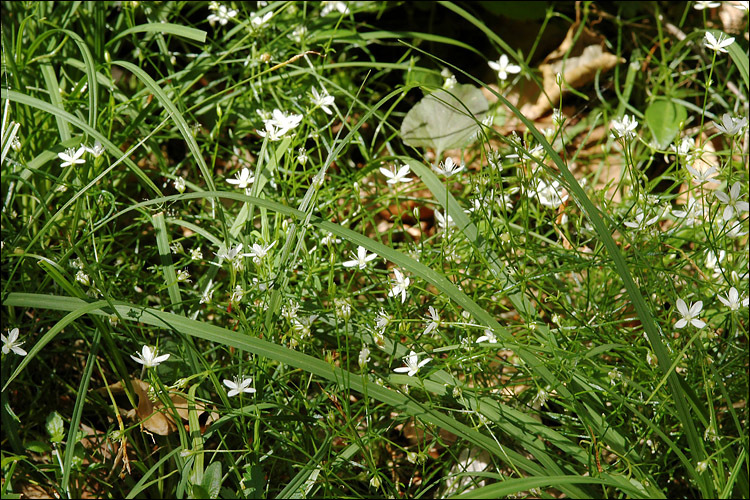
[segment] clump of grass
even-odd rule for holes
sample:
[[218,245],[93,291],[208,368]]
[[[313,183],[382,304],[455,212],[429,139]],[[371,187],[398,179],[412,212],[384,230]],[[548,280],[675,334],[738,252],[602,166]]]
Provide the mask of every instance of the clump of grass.
[[[664,11],[595,11],[609,35],[605,48],[628,62],[598,73],[588,87],[560,92],[549,118],[529,119],[514,105],[513,88],[538,84],[536,48],[556,21],[590,23],[593,4],[574,13],[551,7],[543,16],[535,41],[525,55],[492,29],[495,14],[478,5],[435,4],[427,8],[436,29],[396,32],[389,23],[426,14],[417,7],[373,2],[141,3],[8,3],[3,8],[2,267],[2,444],[3,497],[40,493],[62,496],[273,497],[572,496],[576,497],[747,496],[748,282],[747,40],[720,33],[716,12],[687,4]],[[408,120],[442,103],[453,124]],[[460,63],[444,46],[483,60],[487,72]],[[469,85],[482,88],[493,104],[467,98]],[[456,25],[456,36],[437,30],[447,15]],[[465,44],[462,33],[483,38],[483,48]]]

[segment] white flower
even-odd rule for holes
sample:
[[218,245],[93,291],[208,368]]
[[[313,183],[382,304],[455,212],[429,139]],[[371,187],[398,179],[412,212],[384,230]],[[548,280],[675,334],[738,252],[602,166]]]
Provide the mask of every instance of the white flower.
[[58,157],[64,162],[59,166],[62,168],[73,165],[85,163],[85,160],[80,157],[86,152],[86,148],[82,146],[76,150],[72,148],[68,148],[65,152],[58,153]]
[[227,8],[225,5],[219,5],[218,2],[211,2],[209,8],[215,12],[211,14],[206,18],[212,26],[218,21],[222,25],[226,25],[229,20],[237,15],[237,10]]
[[465,165],[463,162],[459,165],[454,162],[453,158],[449,157],[444,162],[440,162],[439,166],[432,166],[433,170],[437,173],[444,176],[449,177],[465,169]]
[[745,126],[747,126],[748,122],[747,118],[733,117],[726,112],[722,117],[722,122],[721,124],[714,122],[714,124],[718,130],[727,135],[732,136],[739,134]]
[[303,116],[300,114],[295,114],[291,113],[287,114],[278,109],[274,109],[272,113],[272,118],[264,123],[270,123],[275,127],[279,129],[278,134],[281,136],[285,135],[287,132],[297,127],[301,123]]
[[189,272],[185,269],[180,269],[182,270],[179,270],[176,277],[178,282],[191,282],[190,276]]
[[252,382],[252,378],[249,377],[241,379],[235,376],[234,381],[226,379],[222,382],[230,389],[227,393],[227,397],[232,397],[244,393],[253,394],[257,390],[249,386]]
[[370,359],[369,354],[370,356],[370,351],[368,347],[364,346],[359,353],[358,358],[358,363],[361,369],[365,368]]
[[298,25],[293,31],[289,37],[298,44],[301,44],[306,37],[309,30],[303,25]]
[[212,296],[214,292],[214,290],[210,288],[210,282],[209,285],[206,289],[201,296],[200,300],[200,304],[206,303],[210,303],[212,299]]
[[323,88],[323,94],[319,94],[316,88],[312,86],[311,90],[312,96],[312,101],[315,106],[322,108],[320,109],[330,116],[332,112],[329,106],[333,106],[335,101],[334,97],[329,95]]
[[390,315],[389,315],[382,307],[376,316],[376,329],[381,332],[384,330],[389,323],[391,319]]
[[19,332],[19,328],[13,328],[9,333],[7,339],[5,335],[0,334],[1,339],[3,344],[2,349],[2,354],[7,354],[11,351],[21,356],[26,356],[27,352],[20,347],[24,342],[18,342]]
[[223,245],[220,248],[218,253],[214,254],[219,257],[220,261],[225,259],[232,262],[239,256],[243,246],[242,242],[235,247],[230,247],[228,251]]
[[718,296],[719,300],[726,306],[730,308],[730,310],[735,311],[739,310],[740,306],[747,307],[750,302],[750,299],[747,297],[741,299],[740,295],[735,287],[731,287],[727,294],[727,297]]
[[203,259],[203,255],[200,247],[197,247],[190,250],[190,255],[192,260],[201,260]]
[[86,151],[93,155],[93,156],[97,158],[103,154],[105,150],[105,149],[99,140],[95,140],[94,146],[90,148],[89,147],[85,147]]
[[519,66],[514,64],[510,64],[509,58],[503,53],[499,58],[497,62],[491,61],[487,63],[491,69],[498,72],[498,78],[501,80],[506,80],[508,77],[508,73],[515,74],[520,73],[522,68]]
[[542,179],[538,179],[535,188],[528,194],[533,197],[537,197],[540,203],[545,206],[551,208],[556,208],[566,201],[569,198],[567,192],[561,191],[561,184],[556,180],[551,183],[547,183]]
[[543,406],[545,405],[550,395],[548,389],[550,388],[548,387],[544,388],[540,388],[535,396],[532,401],[534,405]]
[[131,355],[131,358],[137,362],[144,365],[146,367],[155,367],[169,358],[171,354],[166,354],[161,356],[157,356],[158,351],[155,347],[152,351],[151,347],[144,345],[142,348],[142,354],[136,353],[138,357]]
[[260,264],[261,260],[266,256],[268,252],[277,242],[275,241],[268,245],[264,246],[259,244],[252,244],[252,251],[244,256],[252,257],[255,264]]
[[707,250],[706,255],[705,261],[704,263],[706,268],[711,271],[717,271],[714,273],[717,277],[720,273],[720,266],[718,271],[716,269],[718,264],[719,264],[725,259],[726,255],[726,250],[720,250],[718,256],[716,254],[713,250]]
[[236,174],[236,178],[232,179],[226,179],[227,182],[231,184],[237,185],[237,187],[243,189],[247,189],[249,185],[253,183],[255,179],[248,168],[243,167],[241,171]]
[[408,376],[414,376],[419,370],[423,366],[430,362],[431,358],[428,357],[421,361],[419,361],[419,356],[412,350],[409,355],[403,358],[406,366],[393,369],[395,373],[407,373]]
[[341,14],[345,14],[349,13],[349,8],[347,2],[339,1],[322,1],[323,8],[320,15],[322,16],[326,16],[333,11],[337,11]]
[[734,37],[725,37],[726,34],[720,33],[717,41],[713,34],[707,31],[705,34],[705,46],[710,49],[718,53],[727,53],[726,47],[730,46],[734,41]]
[[298,162],[303,166],[305,165],[308,159],[307,152],[306,154],[306,150],[304,147],[300,147],[299,149],[298,147]]
[[484,331],[484,335],[479,337],[476,341],[478,343],[484,342],[493,343],[497,343],[497,341],[496,337],[493,332],[489,329],[485,329]]
[[274,142],[281,140],[284,134],[280,131],[282,130],[278,128],[269,120],[264,123],[265,131],[257,130],[255,131],[262,137],[268,136],[269,141]]
[[367,251],[363,246],[358,246],[356,256],[352,254],[354,260],[347,261],[343,263],[343,267],[353,267],[357,266],[361,270],[365,269],[366,263],[376,258],[378,254],[371,254],[367,255]]
[[90,279],[88,275],[82,270],[79,270],[76,274],[75,280],[85,285],[89,285],[90,283]]
[[706,323],[697,318],[702,309],[702,300],[695,303],[691,303],[689,308],[683,299],[678,298],[676,304],[678,310],[682,317],[675,324],[675,329],[680,329],[685,327],[689,323],[699,329],[705,327]]
[[704,210],[700,201],[693,198],[689,198],[684,210],[673,210],[672,214],[676,217],[685,219],[685,223],[688,227],[692,227],[703,222],[704,214]]
[[287,319],[291,321],[295,319],[300,308],[300,305],[296,302],[290,298],[290,301],[283,306],[281,311],[281,315]]
[[404,165],[396,171],[396,167],[392,166],[390,170],[383,167],[379,168],[381,173],[388,178],[387,184],[396,184],[400,182],[408,182],[412,180],[410,177],[404,177],[410,173],[410,168],[408,165]]
[[623,138],[627,140],[634,138],[636,134],[635,133],[638,123],[632,115],[624,115],[620,120],[616,119],[612,120],[611,125],[613,132],[610,136],[615,139]]
[[711,178],[717,174],[717,169],[712,166],[707,169],[703,170],[699,170],[687,164],[686,168],[693,178],[693,182],[699,185],[701,185],[711,180]]
[[394,274],[393,288],[389,291],[388,297],[401,295],[401,302],[404,303],[406,299],[406,291],[410,283],[410,279],[402,274],[400,270],[393,268]]
[[451,227],[455,226],[454,222],[451,216],[449,214],[447,217],[442,213],[440,211],[436,210],[434,214],[436,220],[439,228],[445,231]]
[[424,335],[426,335],[437,329],[440,324],[440,318],[436,310],[433,306],[429,306],[428,311],[429,309],[429,317],[430,321],[424,331]]
[[351,309],[352,305],[350,300],[345,298],[334,298],[335,312],[336,316],[344,320],[348,320],[351,316]]
[[257,30],[261,28],[270,20],[273,15],[273,11],[270,11],[262,16],[255,14],[251,14],[251,24],[253,28]]
[[174,186],[176,190],[182,194],[185,191],[186,187],[186,183],[183,177],[176,177],[174,181]]
[[236,285],[235,289],[232,293],[230,297],[230,302],[234,304],[236,304],[240,302],[246,293],[241,286],[242,285]]
[[695,2],[694,7],[695,10],[703,10],[707,8],[715,8],[720,6],[721,2],[715,1],[702,1],[700,0]]
[[748,202],[740,201],[739,202],[741,185],[739,181],[737,181],[731,186],[729,195],[728,195],[721,191],[716,191],[715,196],[726,206],[723,213],[723,218],[726,222],[733,217],[735,210],[737,211],[738,215],[749,210],[750,206]]
[[653,224],[659,220],[659,214],[650,219],[646,220],[643,211],[639,209],[635,217],[635,222],[628,221],[624,223],[625,226],[630,227],[634,229],[642,229]]

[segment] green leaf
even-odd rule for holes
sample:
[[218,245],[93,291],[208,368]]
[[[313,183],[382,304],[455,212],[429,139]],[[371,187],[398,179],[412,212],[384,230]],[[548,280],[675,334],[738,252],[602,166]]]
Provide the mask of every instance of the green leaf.
[[50,437],[50,441],[57,443],[61,442],[64,438],[65,432],[65,427],[64,422],[60,414],[56,412],[51,412],[48,416],[46,420],[46,429]]
[[423,98],[408,112],[402,123],[401,134],[405,144],[415,147],[428,147],[440,152],[447,150],[466,146],[474,135],[479,131],[479,123],[487,112],[489,108],[488,102],[480,90],[472,85],[457,85],[449,90],[439,90]]
[[205,469],[203,479],[201,485],[207,492],[209,497],[213,499],[218,498],[221,487],[222,479],[222,466],[220,461],[213,462]]
[[687,111],[683,106],[662,98],[657,98],[647,109],[645,113],[645,119],[647,125],[651,131],[658,149],[664,150],[670,145],[680,132],[681,126],[687,118]]
[[251,465],[243,475],[244,485],[242,492],[246,498],[265,498],[264,492],[265,486],[265,479],[262,467],[258,465]]

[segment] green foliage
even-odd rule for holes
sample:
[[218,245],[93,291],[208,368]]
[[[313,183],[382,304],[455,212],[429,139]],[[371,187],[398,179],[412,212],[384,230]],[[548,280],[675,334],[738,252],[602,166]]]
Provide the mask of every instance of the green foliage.
[[[697,10],[693,4],[634,5],[414,2],[4,2],[2,22],[2,308],[2,496],[226,498],[516,497],[633,498],[748,497],[748,272],[747,41],[739,35],[723,52],[706,46],[705,33],[726,41],[720,7]],[[549,68],[536,69],[545,60],[587,74],[566,80],[551,112],[534,119],[528,110],[543,85],[550,92]],[[627,62],[608,70],[578,57],[591,44]],[[508,19],[522,20],[511,33],[496,28]],[[502,55],[521,72],[501,72]]]

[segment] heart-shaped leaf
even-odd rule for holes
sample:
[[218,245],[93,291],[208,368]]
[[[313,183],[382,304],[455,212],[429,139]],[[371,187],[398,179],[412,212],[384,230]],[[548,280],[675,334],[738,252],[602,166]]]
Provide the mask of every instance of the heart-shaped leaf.
[[401,135],[406,144],[415,147],[429,147],[440,153],[448,149],[452,149],[466,146],[479,130],[479,123],[489,109],[489,105],[481,90],[471,85],[457,85],[449,90],[439,90],[423,98],[409,111],[402,122]]
[[681,124],[687,119],[687,111],[683,106],[664,99],[657,99],[648,108],[645,113],[645,120],[653,136],[656,147],[662,150],[666,149],[673,141],[675,137],[679,134]]

